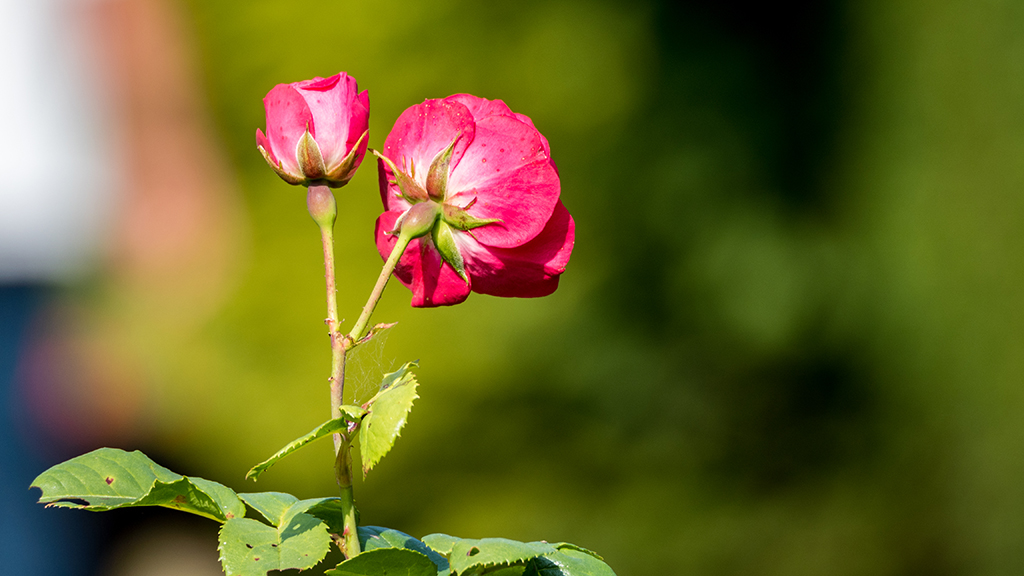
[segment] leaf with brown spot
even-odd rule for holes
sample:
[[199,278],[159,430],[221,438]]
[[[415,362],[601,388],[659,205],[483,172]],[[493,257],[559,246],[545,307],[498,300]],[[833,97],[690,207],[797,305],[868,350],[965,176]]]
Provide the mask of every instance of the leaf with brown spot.
[[218,483],[203,479],[179,475],[157,464],[140,451],[128,452],[111,448],[102,448],[52,467],[33,480],[32,486],[42,491],[39,502],[51,506],[86,509],[92,511],[103,511],[126,507],[161,506],[178,509],[223,522],[227,521],[229,516],[244,517],[245,507],[234,491]]

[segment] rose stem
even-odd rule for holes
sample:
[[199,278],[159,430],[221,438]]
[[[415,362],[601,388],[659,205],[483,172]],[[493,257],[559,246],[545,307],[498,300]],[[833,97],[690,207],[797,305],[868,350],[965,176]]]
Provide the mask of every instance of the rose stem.
[[371,294],[353,328],[345,338],[345,345],[347,349],[356,345],[363,334],[371,316],[399,260],[412,238],[404,232],[399,235],[397,242],[384,265]]
[[[331,414],[332,420],[341,417],[341,406],[343,402],[345,361],[347,348],[341,333],[338,315],[334,251],[334,234],[333,229],[336,216],[336,202],[332,192],[327,186],[310,186],[307,197],[307,207],[320,229],[324,254],[327,308],[328,317],[325,322],[329,330],[332,353],[330,384]],[[350,446],[348,439],[336,432],[333,436],[335,448],[335,476],[340,489],[344,520],[344,532],[340,535],[342,552],[348,559],[360,553],[355,512],[352,482]]]

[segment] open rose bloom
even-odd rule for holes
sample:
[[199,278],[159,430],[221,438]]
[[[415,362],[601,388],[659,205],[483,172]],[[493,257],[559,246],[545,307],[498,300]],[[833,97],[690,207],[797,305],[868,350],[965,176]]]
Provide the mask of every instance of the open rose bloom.
[[438,217],[429,234],[412,240],[395,269],[396,277],[413,292],[412,305],[418,307],[450,305],[464,301],[471,291],[495,296],[536,297],[553,293],[572,253],[575,232],[573,219],[561,202],[559,176],[546,141],[527,116],[512,112],[503,102],[463,94],[428,101],[405,110],[386,139],[379,164],[381,192],[385,210],[375,225],[378,250],[386,259],[397,240],[396,232],[403,218],[414,205],[430,202]]
[[331,77],[278,85],[271,90],[264,99],[267,127],[266,135],[258,128],[256,135],[258,148],[268,163],[282,179],[291,184],[304,185],[322,184],[334,187],[342,186],[348,182],[363,159],[367,147],[369,104],[367,91],[358,92],[357,81],[343,72]]

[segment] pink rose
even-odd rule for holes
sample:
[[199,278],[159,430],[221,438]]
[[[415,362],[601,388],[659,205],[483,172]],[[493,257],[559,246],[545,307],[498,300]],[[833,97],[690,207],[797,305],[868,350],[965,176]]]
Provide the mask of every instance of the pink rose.
[[443,99],[429,100],[405,110],[386,139],[379,166],[381,195],[386,210],[376,221],[376,244],[385,259],[398,239],[394,233],[411,207],[421,204],[409,219],[427,217],[431,232],[411,241],[395,270],[396,277],[413,292],[412,306],[426,307],[456,304],[466,299],[471,291],[499,296],[536,297],[553,293],[566,266],[574,245],[574,221],[561,202],[559,176],[546,141],[527,116],[513,112],[500,100],[491,101],[463,93]]
[[263,100],[266,112],[267,135],[257,128],[256,137],[258,148],[266,160],[280,177],[290,184],[305,185],[322,184],[338,188],[348,182],[361,162],[367,148],[369,104],[367,90],[359,93],[356,80],[343,72],[334,76],[275,86]]

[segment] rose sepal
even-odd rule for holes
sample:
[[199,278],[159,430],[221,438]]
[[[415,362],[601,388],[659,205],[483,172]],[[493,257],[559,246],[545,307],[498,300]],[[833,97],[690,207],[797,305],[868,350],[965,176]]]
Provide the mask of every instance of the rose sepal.
[[360,154],[360,148],[368,136],[368,130],[362,134],[346,157],[334,168],[327,173],[327,180],[325,184],[333,188],[337,188],[343,186],[349,182],[354,175],[356,161]]
[[293,185],[298,185],[302,184],[304,180],[301,177],[291,174],[283,169],[283,165],[279,160],[276,164],[264,147],[258,145],[258,149],[261,153],[268,165],[273,169],[275,173],[287,183]]
[[462,208],[448,204],[443,204],[442,217],[445,222],[456,229],[463,231],[467,231],[490,224],[502,222],[500,218],[478,218],[469,214],[467,208]]
[[426,191],[429,197],[436,201],[442,201],[446,199],[449,174],[449,169],[455,144],[461,136],[460,132],[449,144],[446,148],[437,154],[431,163],[426,180]]
[[392,160],[375,150],[371,152],[387,165],[395,177],[395,181],[398,185],[402,195],[409,203],[413,204],[425,201],[429,199],[428,193],[411,177],[401,170],[399,170]]
[[444,262],[448,263],[457,274],[468,284],[469,279],[465,271],[465,265],[463,257],[456,243],[455,236],[450,227],[443,219],[439,219],[431,231],[431,236],[435,246],[440,254]]

